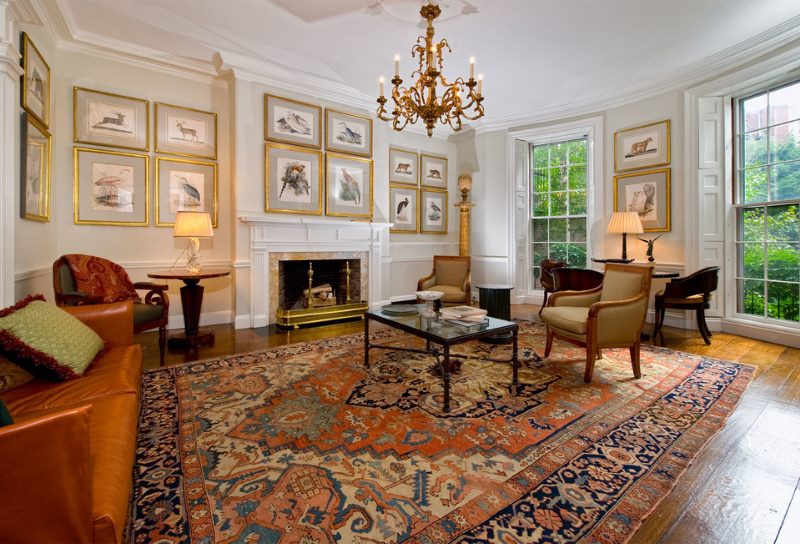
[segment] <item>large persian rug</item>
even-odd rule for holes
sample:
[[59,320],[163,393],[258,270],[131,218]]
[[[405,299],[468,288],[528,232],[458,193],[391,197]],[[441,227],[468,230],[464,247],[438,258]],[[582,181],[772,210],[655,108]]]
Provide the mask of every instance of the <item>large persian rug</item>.
[[[482,356],[502,357],[511,348],[471,342],[456,349],[472,356],[453,379],[451,413],[442,413],[441,380],[429,371],[433,359],[419,354],[374,350],[371,368],[363,367],[363,337],[354,335],[152,371],[144,375],[143,401],[134,478],[134,509],[131,533],[133,542],[354,543],[488,543],[625,542],[673,485],[702,447],[724,424],[752,377],[753,368],[650,346],[642,346],[642,379],[633,379],[627,350],[607,350],[596,366],[593,384],[583,384],[583,350],[557,342],[552,357],[536,364],[531,351],[544,345],[544,327],[521,322],[521,391],[510,395],[511,366],[481,360]],[[374,340],[406,346],[422,341],[385,329]]]

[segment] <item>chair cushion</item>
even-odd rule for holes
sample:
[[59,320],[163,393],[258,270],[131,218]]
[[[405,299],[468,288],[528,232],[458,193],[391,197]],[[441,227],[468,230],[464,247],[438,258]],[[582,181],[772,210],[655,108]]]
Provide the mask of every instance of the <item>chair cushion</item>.
[[620,270],[606,270],[604,277],[600,301],[616,301],[630,299],[642,292],[642,288],[645,277],[638,273],[625,272]]
[[36,376],[55,381],[62,381],[76,378],[83,374],[94,358],[104,347],[103,340],[89,327],[59,307],[45,302],[43,295],[35,295],[26,298],[15,305],[0,312],[0,351],[4,355]]
[[98,297],[105,303],[109,303],[128,300],[140,300],[128,275],[123,268],[109,260],[94,256],[78,254],[63,255],[70,267],[77,291],[83,292],[92,297]]
[[468,266],[467,262],[458,260],[437,260],[435,264],[436,270],[436,283],[440,285],[452,285],[462,287],[467,275],[468,270]]
[[589,309],[588,307],[578,307],[561,306],[557,307],[546,307],[542,310],[541,317],[542,321],[556,328],[566,330],[581,335],[586,334]]
[[451,285],[434,285],[428,290],[436,291],[440,291],[444,293],[442,300],[443,303],[464,303],[466,300],[466,293],[458,287]]
[[703,304],[703,295],[702,293],[689,296],[685,298],[664,298],[664,290],[660,290],[656,293],[655,298],[662,299],[664,303],[671,306],[695,306]]
[[136,325],[154,321],[159,319],[163,316],[164,307],[160,305],[156,305],[140,303],[134,303],[133,307],[134,317],[134,324]]

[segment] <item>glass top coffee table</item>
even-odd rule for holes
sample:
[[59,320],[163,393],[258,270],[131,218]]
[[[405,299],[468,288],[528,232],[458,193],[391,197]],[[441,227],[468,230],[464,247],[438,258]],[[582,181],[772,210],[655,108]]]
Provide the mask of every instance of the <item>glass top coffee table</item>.
[[[436,318],[422,317],[419,312],[403,313],[389,309],[366,312],[364,316],[364,362],[366,367],[370,366],[369,355],[370,349],[379,349],[403,351],[428,354],[435,358],[436,364],[443,381],[444,397],[444,412],[450,412],[450,376],[455,367],[454,360],[470,358],[466,355],[450,353],[451,346],[499,333],[510,332],[512,336],[512,354],[510,359],[501,359],[481,358],[492,362],[510,363],[512,367],[512,394],[517,394],[519,365],[518,354],[518,325],[510,321],[489,317],[485,323],[469,326],[460,325]],[[425,349],[392,346],[370,343],[369,328],[371,321],[376,321],[426,340]],[[534,355],[534,359],[539,360],[538,355]],[[419,305],[420,310],[425,305]]]

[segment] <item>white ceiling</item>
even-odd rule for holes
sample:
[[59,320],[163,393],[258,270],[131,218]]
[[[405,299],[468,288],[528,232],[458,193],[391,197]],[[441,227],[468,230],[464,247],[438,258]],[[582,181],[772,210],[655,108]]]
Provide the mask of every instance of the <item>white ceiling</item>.
[[[484,73],[486,119],[502,119],[600,101],[638,89],[646,89],[691,74],[724,58],[735,47],[777,27],[796,37],[800,26],[800,0],[439,0],[444,12],[436,26],[437,38],[447,38],[454,51],[445,58],[445,76],[466,75],[469,56],[477,57],[477,72]],[[410,47],[421,33],[418,0],[58,0],[58,5],[73,34],[89,41],[94,37],[128,43],[197,61],[211,62],[214,55],[231,53],[293,73],[317,76],[347,86],[372,101],[377,93],[377,78],[382,75],[391,77],[393,55],[401,54],[402,74],[407,80],[411,70]]]

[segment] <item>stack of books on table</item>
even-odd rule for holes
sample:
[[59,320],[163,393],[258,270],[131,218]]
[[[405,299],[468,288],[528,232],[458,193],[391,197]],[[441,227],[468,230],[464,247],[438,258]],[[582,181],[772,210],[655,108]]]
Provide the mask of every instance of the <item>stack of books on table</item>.
[[441,318],[449,322],[467,326],[479,325],[487,321],[487,310],[463,305],[459,306],[442,308],[440,311]]

